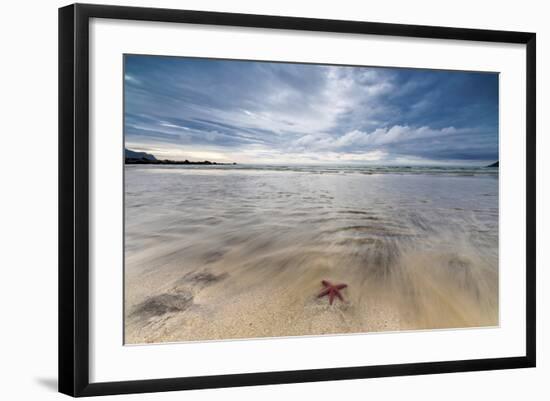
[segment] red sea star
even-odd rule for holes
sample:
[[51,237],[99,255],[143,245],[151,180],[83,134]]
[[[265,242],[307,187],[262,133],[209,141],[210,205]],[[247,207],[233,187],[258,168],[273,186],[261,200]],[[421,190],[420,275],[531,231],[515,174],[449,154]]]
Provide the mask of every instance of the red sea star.
[[339,298],[341,301],[345,301],[339,291],[347,287],[347,284],[340,284],[334,285],[328,281],[324,280],[323,279],[321,283],[324,287],[324,289],[319,293],[317,297],[319,298],[328,295],[329,299],[329,304],[332,305],[335,296]]

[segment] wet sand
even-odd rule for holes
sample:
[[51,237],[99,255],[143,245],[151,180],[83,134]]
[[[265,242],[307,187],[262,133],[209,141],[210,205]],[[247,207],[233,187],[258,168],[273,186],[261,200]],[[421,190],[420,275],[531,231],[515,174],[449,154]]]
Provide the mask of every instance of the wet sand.
[[[217,170],[126,166],[125,308],[125,342],[129,344],[228,339],[490,326],[498,325],[498,179],[492,176],[331,173],[296,171]],[[342,292],[344,303],[337,299],[330,306],[327,297],[316,298],[322,289],[321,280],[349,284]]]

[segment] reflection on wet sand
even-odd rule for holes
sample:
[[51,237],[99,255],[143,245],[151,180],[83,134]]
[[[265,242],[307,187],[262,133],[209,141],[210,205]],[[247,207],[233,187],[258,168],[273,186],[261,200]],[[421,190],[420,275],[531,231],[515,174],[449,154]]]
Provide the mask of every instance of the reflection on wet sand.
[[[275,171],[167,168],[152,166],[126,166],[125,309],[125,339],[127,343],[141,343],[342,333],[490,326],[498,324],[498,177],[489,175],[409,174],[363,174],[345,171],[327,174],[309,171]],[[331,306],[326,298],[318,298],[322,280],[349,284],[342,292],[344,303],[337,298]]]

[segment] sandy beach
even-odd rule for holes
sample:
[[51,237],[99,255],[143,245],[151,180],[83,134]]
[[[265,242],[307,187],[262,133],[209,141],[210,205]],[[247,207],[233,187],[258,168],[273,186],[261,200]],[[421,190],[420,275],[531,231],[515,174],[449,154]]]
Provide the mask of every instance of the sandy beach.
[[[125,343],[130,344],[387,331],[498,326],[498,174],[493,171],[376,171],[339,168],[234,168],[125,166]],[[330,306],[327,297],[318,298],[322,279],[349,285],[341,292],[345,302],[336,299]]]

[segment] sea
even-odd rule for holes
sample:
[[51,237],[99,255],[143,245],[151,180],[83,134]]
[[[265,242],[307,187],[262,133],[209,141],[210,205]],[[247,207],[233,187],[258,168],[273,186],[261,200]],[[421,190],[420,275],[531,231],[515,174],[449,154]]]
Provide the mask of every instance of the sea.
[[[336,279],[349,285],[350,300],[358,306],[363,302],[378,303],[396,318],[389,324],[370,312],[355,312],[362,324],[342,326],[342,332],[361,329],[394,330],[498,326],[499,168],[409,166],[305,165],[188,165],[184,166],[128,165],[125,169],[125,273],[129,278],[126,289],[128,314],[145,299],[170,287],[170,281],[194,272],[203,272],[246,282],[250,286],[271,283],[282,288],[299,290],[299,285],[318,285],[319,279]],[[145,275],[152,280],[146,290],[134,290],[137,278]],[[219,295],[228,302],[236,293]],[[317,303],[314,292],[304,295]]]

